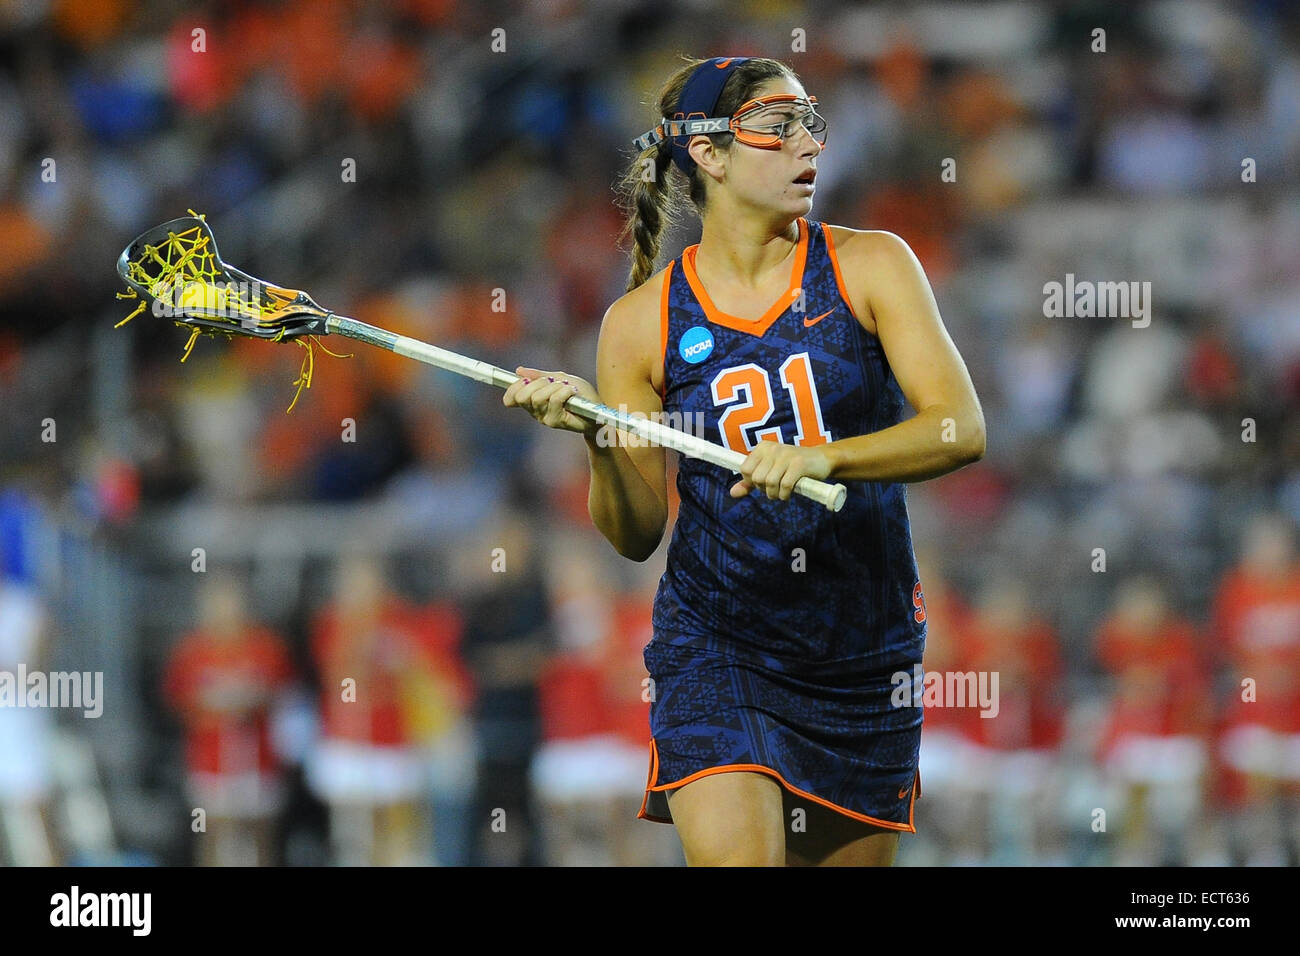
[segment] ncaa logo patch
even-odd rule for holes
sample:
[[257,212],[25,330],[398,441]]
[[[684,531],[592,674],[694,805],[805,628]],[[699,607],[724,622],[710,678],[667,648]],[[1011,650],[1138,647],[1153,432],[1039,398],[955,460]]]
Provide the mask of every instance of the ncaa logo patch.
[[696,364],[708,358],[714,347],[714,341],[712,335],[708,329],[702,326],[695,326],[686,331],[679,340],[679,353],[686,362]]

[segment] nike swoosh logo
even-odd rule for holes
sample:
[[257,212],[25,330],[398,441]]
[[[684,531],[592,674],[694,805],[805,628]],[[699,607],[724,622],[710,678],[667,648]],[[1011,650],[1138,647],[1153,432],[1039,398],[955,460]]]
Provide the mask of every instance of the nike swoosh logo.
[[912,788],[910,786],[908,787],[900,788],[898,795],[898,799],[906,799],[910,793]]
[[811,319],[805,318],[804,323],[805,327],[811,327],[833,312],[834,307],[823,314]]

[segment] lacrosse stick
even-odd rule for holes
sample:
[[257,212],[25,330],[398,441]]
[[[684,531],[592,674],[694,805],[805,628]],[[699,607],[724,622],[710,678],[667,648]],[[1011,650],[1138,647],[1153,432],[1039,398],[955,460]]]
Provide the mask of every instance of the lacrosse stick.
[[[131,290],[118,297],[141,300],[135,310],[117,325],[123,325],[148,308],[192,331],[182,361],[188,356],[199,334],[251,336],[278,342],[293,341],[306,349],[291,411],[303,388],[310,386],[316,346],[333,355],[319,341],[318,335],[338,334],[504,389],[519,379],[516,374],[484,362],[326,310],[304,292],[263,282],[221,261],[213,235],[203,216],[193,214],[155,227],[132,241],[117,260],[117,271]],[[628,414],[575,395],[566,400],[566,408],[584,418],[739,473],[745,455],[658,422]],[[794,491],[838,512],[847,494],[844,484],[831,484],[804,476],[796,483]]]

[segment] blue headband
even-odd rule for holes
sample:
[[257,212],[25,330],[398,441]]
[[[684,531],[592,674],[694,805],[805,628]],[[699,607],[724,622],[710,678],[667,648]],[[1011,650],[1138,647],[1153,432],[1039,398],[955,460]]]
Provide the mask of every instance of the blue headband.
[[[747,61],[750,57],[715,57],[701,63],[692,73],[684,87],[678,103],[678,112],[674,114],[673,119],[684,119],[692,117],[711,118],[722,89],[736,68]],[[686,135],[672,137],[672,157],[675,164],[688,178],[692,175],[696,165],[686,149],[691,137]]]

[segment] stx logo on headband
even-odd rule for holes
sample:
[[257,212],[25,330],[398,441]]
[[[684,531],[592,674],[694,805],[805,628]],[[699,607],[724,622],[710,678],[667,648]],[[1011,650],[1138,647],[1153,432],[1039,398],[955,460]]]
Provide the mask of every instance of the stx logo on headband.
[[666,122],[667,131],[669,136],[711,134],[729,132],[729,120],[724,118],[703,118],[701,119],[675,119]]

